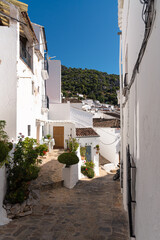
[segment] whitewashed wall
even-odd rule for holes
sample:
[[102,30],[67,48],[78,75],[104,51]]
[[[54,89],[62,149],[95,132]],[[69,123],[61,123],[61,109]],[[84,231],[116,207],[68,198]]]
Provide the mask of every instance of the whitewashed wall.
[[105,158],[111,162],[115,164],[116,167],[119,162],[119,158],[120,144],[120,130],[113,128],[94,128],[94,129],[100,136],[100,144],[99,142],[100,148],[100,154]]
[[[134,83],[131,88],[128,102],[123,110],[123,153],[122,157],[124,161],[124,189],[123,187],[124,205],[127,210],[127,184],[126,177],[127,173],[126,164],[126,148],[129,143],[130,147],[130,152],[136,164],[136,194],[135,225],[135,234],[137,240],[148,240],[152,239],[156,240],[160,240],[160,210],[159,205],[160,193],[159,189],[160,175],[160,163],[159,159],[160,153],[160,139],[159,135],[160,131],[160,116],[158,112],[160,99],[159,88],[160,90],[160,70],[159,66],[160,50],[159,45],[160,27],[160,1],[155,1],[156,16],[152,31],[141,63]],[[143,38],[145,26],[141,16],[142,6],[139,1],[129,1],[125,0],[124,3],[123,15],[122,34],[123,48],[122,46],[123,62],[123,73],[126,73],[125,64],[125,55],[128,44],[128,75],[130,80],[132,72]]]
[[49,104],[49,119],[52,120],[70,120],[70,102],[66,102],[68,103],[51,104],[53,103]]
[[88,137],[84,137],[78,138],[77,136],[78,143],[79,141],[80,146],[84,147],[87,146],[91,146],[91,159],[93,162],[95,151],[94,147],[98,144],[99,144],[99,137],[90,137],[86,138]]
[[[77,137],[78,142],[80,147],[91,146],[91,159],[95,165],[94,169],[96,176],[99,176],[99,152],[97,155],[95,147],[97,145],[99,145],[99,137],[83,137],[79,138]],[[80,172],[81,166],[82,164],[83,166],[83,160],[82,162],[81,158],[80,156],[79,170]],[[84,175],[80,174],[81,177]]]
[[61,103],[61,61],[59,60],[50,60],[49,63],[49,78],[47,82],[47,95],[49,96],[50,102],[51,103]]
[[[0,94],[0,120],[5,120],[7,124],[6,129],[10,139],[16,138],[16,109],[17,95],[16,97],[17,89],[17,77],[16,73],[17,69],[18,51],[18,46],[17,42],[19,31],[19,25],[16,21],[10,20],[10,27],[0,26],[0,87],[1,85]],[[3,202],[5,194],[6,186],[5,168],[0,168],[0,225],[2,225],[9,222],[6,218],[6,213],[2,207]],[[11,16],[15,18],[19,18],[18,12],[15,7],[11,6],[11,11],[10,9]]]
[[77,108],[81,110],[82,110],[82,108],[83,104],[81,103],[71,103],[71,107]]
[[75,124],[71,122],[59,121],[53,123],[49,123],[49,128],[47,132],[54,138],[54,134],[53,129],[54,126],[63,126],[64,128],[64,147],[66,150],[67,146],[66,140],[70,139],[68,138],[71,137],[75,138],[76,134],[75,129]]
[[82,102],[83,104],[87,104],[91,106],[92,106],[93,102],[93,100],[91,99],[85,99],[87,100],[83,100]]
[[93,116],[92,114],[76,108],[72,107],[71,108],[71,115],[70,117],[71,121],[75,122],[77,129],[79,126],[79,128],[83,127],[81,128],[86,127],[93,127],[93,119],[92,121]]
[[35,107],[34,100],[35,102],[35,97],[36,96],[32,95],[32,81],[34,81],[34,77],[30,69],[23,63],[21,59],[20,59],[18,64],[19,68],[18,67],[19,76],[17,88],[17,134],[19,134],[21,132],[25,137],[28,136],[27,125],[31,125],[31,136],[35,138],[36,138],[36,128],[35,126],[36,122]]
[[94,112],[93,118],[98,118],[111,119],[115,119],[115,117],[111,116],[108,115],[103,113],[104,112],[99,111],[95,113]]
[[[27,65],[20,59],[20,39],[19,24],[17,21],[10,19],[10,23],[9,27],[0,26],[0,85],[3,86],[0,91],[0,120],[5,120],[7,125],[6,126],[6,131],[10,139],[16,141],[18,136],[20,132],[27,136],[28,136],[27,126],[31,124],[31,137],[36,138],[36,119],[47,118],[49,117],[45,114],[43,116],[41,112],[42,100],[41,94],[42,95],[44,84],[41,74],[41,63],[34,52],[34,48],[32,48],[33,54],[33,72],[29,69]],[[4,194],[4,185],[5,181],[4,178],[4,174],[0,174],[0,181],[1,185],[0,190],[0,196],[2,201]],[[11,17],[19,19],[19,14],[18,9],[11,4],[10,13]],[[34,95],[32,95],[32,80],[35,86]],[[2,204],[0,200],[0,210]],[[39,85],[39,94],[37,90]],[[42,132],[41,127],[40,128],[40,132]],[[33,45],[33,42],[30,44]]]
[[[6,130],[9,135],[10,138],[16,138],[16,111],[17,95],[16,97],[17,91],[17,75],[16,71],[17,71],[18,49],[19,26],[20,25],[16,21],[10,20],[10,27],[0,26],[0,84],[1,88],[0,93],[0,118],[1,120],[5,120],[7,123]],[[15,18],[19,18],[16,8],[12,6],[11,9],[11,16]]]

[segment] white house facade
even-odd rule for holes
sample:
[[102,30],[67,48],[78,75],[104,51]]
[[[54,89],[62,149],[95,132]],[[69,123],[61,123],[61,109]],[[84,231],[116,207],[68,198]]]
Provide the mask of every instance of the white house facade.
[[61,103],[61,97],[62,99],[61,92],[61,61],[59,60],[49,60],[49,78],[47,82],[47,93],[49,97],[50,103],[50,104],[55,103]]
[[[38,143],[41,139],[43,134],[44,121],[48,121],[48,112],[49,104],[47,104],[46,85],[46,81],[48,78],[47,49],[44,27],[31,23],[27,13],[28,5],[17,1],[12,0],[8,1],[4,0],[0,2],[0,83],[1,87],[0,92],[0,120],[6,120],[6,131],[10,140],[16,143],[20,132],[26,137],[29,136],[37,139]],[[6,213],[2,207],[6,189],[6,177],[5,166],[0,169],[0,226],[10,221],[6,218]]]
[[[0,36],[1,34],[0,43],[0,83],[3,88],[0,95],[0,118],[6,121],[7,126],[6,130],[10,138],[15,142],[20,132],[25,136],[30,136],[37,139],[39,141],[42,136],[42,124],[40,124],[40,119],[48,119],[48,109],[45,82],[48,77],[47,59],[45,57],[45,52],[47,52],[47,47],[45,37],[44,27],[31,23],[27,13],[27,5],[19,2],[15,5],[7,1],[3,1],[2,9],[5,15],[5,19],[1,14]],[[8,21],[8,25],[5,25],[6,21]]]
[[131,239],[142,240],[160,240],[160,210],[159,206],[160,196],[160,189],[159,185],[160,179],[160,163],[159,159],[160,155],[160,121],[159,108],[160,96],[159,92],[160,86],[160,69],[159,65],[160,51],[159,43],[160,29],[160,1],[156,0],[142,1],[138,1],[118,0],[118,15],[119,27],[121,31],[120,36],[120,91],[121,113],[121,137],[122,141],[121,148],[121,178],[124,203],[124,207],[128,212],[130,227],[130,233]]

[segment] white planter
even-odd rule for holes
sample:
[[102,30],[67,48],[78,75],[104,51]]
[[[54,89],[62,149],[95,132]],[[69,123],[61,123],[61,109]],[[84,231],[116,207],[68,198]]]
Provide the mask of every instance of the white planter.
[[79,158],[78,167],[78,180],[81,179],[81,164],[82,166],[81,159],[80,150],[80,146],[79,146],[76,152],[77,157]]
[[94,161],[93,161],[95,165],[94,167],[95,175],[98,176],[99,176],[99,152],[97,155],[97,152],[94,156]]
[[68,168],[64,167],[62,170],[62,177],[64,181],[64,186],[67,188],[71,189],[75,186],[78,181],[78,164],[73,164],[75,165],[72,165]]
[[4,225],[9,223],[11,220],[7,218],[7,216],[6,212],[3,207],[3,201],[5,196],[6,190],[6,173],[5,168],[4,166],[0,168],[0,225]]

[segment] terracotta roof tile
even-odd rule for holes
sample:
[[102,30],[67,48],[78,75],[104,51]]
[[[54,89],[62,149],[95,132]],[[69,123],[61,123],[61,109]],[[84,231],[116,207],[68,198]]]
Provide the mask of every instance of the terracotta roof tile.
[[94,127],[98,127],[105,128],[105,127],[112,128],[120,128],[120,120],[118,119],[99,119],[95,118],[94,120],[93,118],[93,125]]
[[99,135],[95,132],[93,128],[76,128],[76,136],[79,137],[99,137]]

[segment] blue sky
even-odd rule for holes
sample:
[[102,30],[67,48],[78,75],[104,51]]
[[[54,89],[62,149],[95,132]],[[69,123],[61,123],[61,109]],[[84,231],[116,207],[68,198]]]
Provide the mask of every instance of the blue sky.
[[105,72],[118,74],[119,37],[118,38],[117,32],[119,31],[118,27],[117,12],[117,0],[42,0],[25,0],[23,1],[29,5],[29,14],[31,21],[44,26],[45,27],[48,47],[49,52],[49,56],[56,56],[56,59],[61,60],[62,64],[68,67],[76,67],[101,70]]

